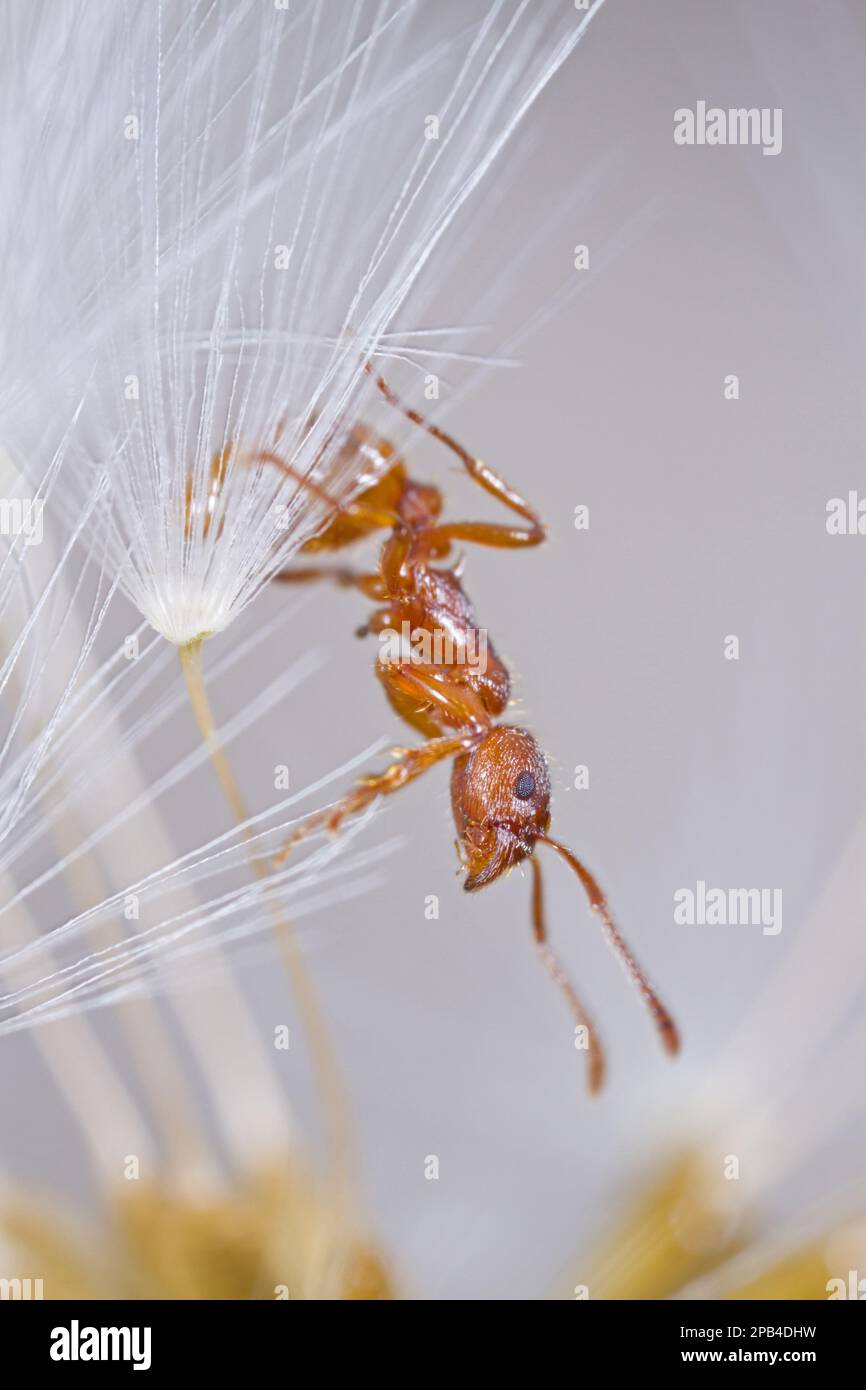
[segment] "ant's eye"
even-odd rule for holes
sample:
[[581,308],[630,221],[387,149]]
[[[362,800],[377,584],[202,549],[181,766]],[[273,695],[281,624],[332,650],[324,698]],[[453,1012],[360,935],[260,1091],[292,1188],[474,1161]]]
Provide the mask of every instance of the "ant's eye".
[[529,799],[534,795],[536,788],[536,783],[534,775],[528,771],[524,771],[519,776],[514,786],[514,795],[520,799]]

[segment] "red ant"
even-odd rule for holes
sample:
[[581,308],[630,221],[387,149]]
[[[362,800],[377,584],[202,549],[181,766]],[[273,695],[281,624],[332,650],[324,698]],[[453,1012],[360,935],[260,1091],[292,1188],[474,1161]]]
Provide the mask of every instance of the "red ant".
[[[377,797],[392,794],[446,758],[454,758],[450,795],[467,891],[481,889],[525,859],[533,872],[532,917],[536,944],[546,968],[565,996],[587,1040],[589,1090],[596,1093],[603,1081],[604,1059],[594,1028],[546,939],[541,870],[532,852],[539,841],[557,851],[577,875],[613,949],[645,1001],[669,1054],[680,1047],[676,1026],[619,933],[597,881],[572,852],[549,835],[551,788],[545,757],[528,730],[495,722],[508,706],[511,677],[489,646],[484,671],[474,664],[411,660],[377,661],[375,670],[396,713],[428,740],[419,747],[393,750],[397,759],[383,772],[360,779],[336,805],[305,820],[289,838],[276,861],[281,863],[298,842],[321,828],[333,831]],[[378,572],[366,573],[316,566],[284,571],[275,577],[286,583],[328,577],[358,590],[379,605],[359,635],[409,627],[413,634],[447,634],[458,650],[477,649],[477,618],[455,569],[430,565],[448,556],[455,541],[511,549],[539,545],[546,537],[544,525],[528,503],[452,437],[401,402],[368,362],[365,367],[388,402],[456,454],[473,480],[527,523],[441,522],[442,496],[437,487],[412,481],[391,445],[359,425],[350,430],[342,448],[376,463],[380,477],[348,504],[340,503],[270,450],[257,453],[253,459],[276,467],[327,503],[334,513],[324,530],[301,548],[306,552],[338,551],[381,529],[391,532],[381,548]]]

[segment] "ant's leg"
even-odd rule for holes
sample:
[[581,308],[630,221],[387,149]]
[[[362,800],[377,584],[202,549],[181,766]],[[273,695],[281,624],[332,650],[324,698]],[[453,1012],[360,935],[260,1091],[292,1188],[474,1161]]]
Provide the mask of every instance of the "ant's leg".
[[302,584],[323,579],[330,579],[341,587],[354,588],[373,600],[382,602],[387,596],[384,584],[379,573],[358,573],[349,569],[326,566],[302,566],[283,570],[273,576],[274,581],[287,584]]
[[463,737],[477,737],[490,727],[490,716],[476,692],[470,687],[435,674],[428,668],[377,662],[377,673],[390,696],[395,697],[396,704],[412,702],[419,714],[427,713],[432,720],[463,731]]
[[395,749],[396,761],[381,773],[361,778],[349,792],[332,807],[305,820],[289,836],[274,862],[281,864],[296,845],[320,830],[337,831],[347,817],[361,811],[379,796],[389,795],[403,787],[445,758],[467,751],[489,725],[489,719],[473,693],[458,686],[437,681],[422,671],[416,671],[406,665],[384,666],[378,668],[382,680],[397,697],[409,698],[436,711],[436,718],[457,726],[454,733],[437,737],[414,749]]
[[543,892],[541,867],[534,857],[530,857],[529,862],[533,873],[532,914],[535,941],[541,959],[551,978],[565,996],[577,1025],[585,1030],[588,1043],[588,1086],[590,1093],[595,1094],[600,1090],[603,1082],[605,1065],[603,1053],[594,1028],[573,987],[548,943],[544,917]]
[[289,464],[276,453],[270,450],[261,450],[249,456],[250,461],[270,463],[325,504],[334,512],[356,520],[366,522],[378,529],[392,529],[398,519],[395,514],[384,510],[375,510],[356,502],[343,503],[333,497],[318,483]]
[[337,832],[346,818],[363,810],[378,797],[393,794],[445,758],[464,751],[467,742],[466,737],[454,734],[434,739],[415,749],[401,751],[399,758],[382,772],[359,780],[344,797],[328,810],[318,813],[304,821],[290,835],[274,859],[275,865],[281,865],[298,843],[319,831]]
[[383,606],[373,612],[367,622],[358,628],[354,634],[358,637],[365,637],[371,635],[378,635],[387,630],[396,630],[400,618],[389,607]]
[[412,552],[412,558],[431,552],[441,554],[447,553],[447,546],[454,541],[464,541],[496,548],[507,549],[525,548],[538,544],[545,539],[546,533],[542,527],[539,535],[519,527],[512,527],[486,522],[455,522],[433,527],[421,533]]
[[[380,575],[376,573],[357,573],[348,569],[326,566],[305,566],[283,570],[273,576],[274,581],[286,584],[304,584],[329,578],[341,587],[356,589],[375,602],[382,603],[388,598],[387,589]],[[396,625],[395,615],[386,606],[374,612],[368,621],[357,628],[354,634],[360,638],[376,634]]]
[[[209,481],[206,495],[203,499],[201,522],[202,535],[206,540],[210,530],[213,511],[218,503],[225,480],[233,447],[230,442],[212,456]],[[196,501],[193,476],[188,474],[185,487],[184,532],[185,538],[188,542],[192,537],[194,528],[194,505]],[[224,523],[220,520],[220,534]]]
[[489,545],[507,548],[536,545],[542,542],[546,536],[544,524],[531,506],[498,475],[479,459],[472,455],[452,436],[423,417],[419,412],[403,404],[381,375],[376,374],[369,360],[364,368],[373,378],[377,387],[386,400],[409,419],[445,445],[460,458],[470,477],[487,492],[529,522],[529,528],[480,523],[471,529],[478,534],[469,534],[465,527],[458,532],[447,527],[437,528],[436,533],[446,539],[466,539]]

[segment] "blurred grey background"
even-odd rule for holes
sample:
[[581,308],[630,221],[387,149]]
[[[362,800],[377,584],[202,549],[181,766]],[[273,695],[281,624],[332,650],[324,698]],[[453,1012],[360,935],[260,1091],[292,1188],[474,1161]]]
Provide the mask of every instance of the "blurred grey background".
[[[599,1023],[611,1063],[605,1095],[589,1102],[568,1012],[535,960],[529,920],[529,881],[519,871],[478,896],[465,896],[457,873],[445,767],[385,805],[364,839],[403,837],[377,891],[303,922],[302,938],[330,1014],[358,1112],[372,1217],[414,1292],[436,1297],[524,1298],[542,1295],[609,1220],[664,1138],[693,1115],[735,1029],[794,946],[864,808],[864,538],[827,536],[826,501],[863,488],[863,276],[866,11],[857,3],[610,0],[531,117],[535,155],[506,189],[508,201],[552,228],[543,252],[511,274],[491,233],[472,273],[487,284],[500,276],[503,323],[529,317],[577,275],[581,289],[520,349],[521,367],[494,369],[447,416],[454,432],[534,502],[550,527],[549,544],[525,555],[470,549],[464,583],[515,680],[516,721],[529,725],[549,754],[554,786],[553,831],[591,866],[604,885],[623,931],[678,1017],[684,1054],[671,1064],[601,938],[572,875],[551,855],[545,863],[551,937]],[[364,600],[325,586],[301,595],[274,587],[242,619],[248,625],[297,604],[284,649],[262,657],[269,673],[310,647],[323,651],[326,664],[242,747],[241,778],[253,804],[272,796],[274,764],[287,763],[299,788],[377,739],[405,741],[371,673],[377,645],[352,637],[367,612]],[[83,1167],[26,1037],[5,1043],[0,1083],[9,1165],[23,1177],[79,1194]],[[753,147],[681,148],[673,142],[674,110],[696,104],[783,108],[783,151],[772,159]],[[701,879],[714,886],[782,888],[784,930],[768,937],[756,926],[682,927],[673,923],[673,893]],[[266,941],[237,953],[243,981],[265,1035],[292,1014]],[[453,517],[496,515],[434,443],[419,436],[407,461],[420,477],[443,483]],[[206,770],[181,793],[174,814],[195,820],[201,841],[226,823]],[[294,1051],[284,1081],[303,1121],[316,1125],[305,1060]],[[265,674],[243,668],[217,690],[216,705],[228,714]],[[791,1048],[809,1025],[807,989],[790,1003]],[[820,1183],[834,1182],[833,1158],[852,1164],[831,1142]],[[589,271],[570,270],[575,244],[589,245]],[[425,1155],[439,1156],[439,1181],[424,1179]],[[577,764],[589,766],[590,789],[572,787]],[[739,376],[740,400],[724,399],[727,374]],[[739,661],[723,659],[727,635],[739,637]],[[590,529],[574,530],[577,505],[590,508]],[[824,922],[822,950],[834,952],[834,922]],[[424,917],[427,895],[439,896],[439,920]]]

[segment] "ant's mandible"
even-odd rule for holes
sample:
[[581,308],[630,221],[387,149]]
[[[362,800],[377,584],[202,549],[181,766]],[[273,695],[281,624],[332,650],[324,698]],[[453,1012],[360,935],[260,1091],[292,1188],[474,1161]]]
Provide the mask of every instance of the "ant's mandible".
[[[297,843],[319,829],[337,830],[346,817],[359,812],[378,796],[391,795],[444,759],[453,758],[451,798],[467,891],[479,890],[525,859],[532,870],[532,919],[536,944],[544,965],[566,999],[587,1040],[589,1090],[596,1093],[603,1081],[604,1058],[594,1027],[549,944],[546,932],[541,871],[533,852],[538,842],[553,848],[576,873],[612,947],[645,1002],[668,1052],[676,1054],[680,1042],[675,1024],[617,929],[597,881],[574,854],[549,835],[551,787],[545,757],[528,730],[497,722],[510,700],[510,676],[489,645],[484,669],[464,661],[420,661],[416,652],[394,661],[377,660],[376,673],[395,712],[427,740],[418,747],[394,750],[396,759],[384,772],[360,779],[336,805],[305,820],[288,839],[277,860],[281,863]],[[313,565],[283,572],[276,578],[290,584],[328,577],[361,592],[378,605],[361,634],[396,630],[447,636],[458,653],[476,649],[479,634],[475,612],[455,568],[435,567],[430,561],[446,559],[456,541],[509,549],[538,545],[545,537],[545,527],[530,505],[489,468],[444,431],[401,402],[368,362],[366,368],[387,402],[454,452],[473,480],[527,523],[441,522],[442,498],[438,488],[412,480],[391,445],[359,424],[350,431],[342,448],[375,466],[378,480],[345,505],[271,451],[255,453],[253,461],[272,465],[330,505],[333,515],[323,531],[303,546],[305,553],[339,551],[377,531],[388,530],[376,572],[364,573]]]

